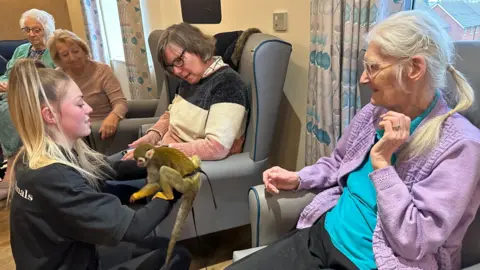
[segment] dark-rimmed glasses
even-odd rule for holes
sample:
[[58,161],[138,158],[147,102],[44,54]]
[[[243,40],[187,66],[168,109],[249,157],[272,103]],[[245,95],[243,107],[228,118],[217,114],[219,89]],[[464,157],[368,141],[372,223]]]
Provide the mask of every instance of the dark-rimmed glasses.
[[186,51],[186,49],[183,49],[183,50],[179,56],[171,63],[173,64],[165,64],[165,68],[169,73],[173,73],[173,68],[176,67],[181,67],[185,64],[184,63],[183,57]]

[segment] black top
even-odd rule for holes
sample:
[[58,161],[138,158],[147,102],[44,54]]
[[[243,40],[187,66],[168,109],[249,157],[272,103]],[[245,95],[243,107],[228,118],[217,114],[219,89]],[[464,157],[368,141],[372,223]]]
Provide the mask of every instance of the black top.
[[70,270],[83,269],[97,269],[98,261],[96,249],[96,245],[117,245],[121,240],[128,241],[142,240],[168,214],[165,205],[170,204],[163,200],[154,200],[150,203],[136,212],[127,206],[121,204],[116,196],[99,192],[90,186],[87,181],[73,168],[57,163],[35,170],[29,169],[19,163],[16,167],[16,182],[14,195],[12,200],[10,218],[10,232],[12,252],[17,268],[22,270],[37,269],[66,269]]
[[247,91],[248,87],[238,74],[231,67],[223,67],[218,70],[209,76],[200,80],[197,84],[190,84],[186,81],[182,81],[179,86],[178,94],[190,103],[199,107],[205,110],[209,110],[211,106],[217,103],[232,103],[244,106],[247,112],[249,108],[248,103],[248,95]]

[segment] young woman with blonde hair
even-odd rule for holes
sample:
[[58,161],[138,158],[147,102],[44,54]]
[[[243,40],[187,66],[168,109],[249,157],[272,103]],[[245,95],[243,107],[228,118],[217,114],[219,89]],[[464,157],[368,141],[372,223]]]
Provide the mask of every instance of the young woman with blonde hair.
[[[118,198],[110,194],[98,192],[97,188],[103,184],[99,181],[113,174],[103,156],[91,150],[81,139],[91,133],[89,115],[93,109],[83,100],[83,95],[78,87],[64,72],[46,68],[41,63],[28,59],[17,61],[11,72],[8,91],[10,112],[15,126],[24,144],[14,163],[15,176],[12,182],[10,222],[12,251],[17,269],[123,269],[158,269],[163,266],[168,240],[150,235],[155,227],[161,222],[171,209],[171,203],[155,199],[139,210],[135,211],[121,204]],[[189,253],[178,247],[172,269],[188,269],[190,262]]]
[[43,10],[35,9],[29,9],[22,14],[19,21],[20,28],[28,42],[17,47],[11,59],[7,64],[5,73],[0,75],[0,143],[2,155],[7,161],[7,168],[3,180],[0,178],[0,205],[3,205],[7,196],[8,189],[11,172],[10,168],[17,152],[21,146],[21,141],[14,127],[9,114],[7,92],[9,75],[13,66],[18,59],[28,58],[41,60],[47,66],[55,69],[55,65],[50,55],[49,49],[46,46],[46,42],[52,34],[55,27],[55,21],[52,15]]

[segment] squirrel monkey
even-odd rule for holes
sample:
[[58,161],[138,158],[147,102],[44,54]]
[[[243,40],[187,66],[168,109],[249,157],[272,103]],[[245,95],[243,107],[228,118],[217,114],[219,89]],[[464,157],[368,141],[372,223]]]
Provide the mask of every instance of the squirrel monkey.
[[200,170],[200,160],[198,156],[193,156],[189,158],[182,152],[174,148],[164,147],[156,147],[150,144],[141,144],[134,151],[134,158],[137,162],[137,166],[142,167],[146,167],[147,171],[147,184],[139,191],[131,195],[130,200],[131,203],[142,198],[153,195],[160,187],[162,191],[155,194],[154,198],[160,198],[166,200],[174,200],[172,187],[184,195],[190,191],[198,191],[200,187],[200,179],[195,179],[198,177],[192,177],[197,175]]
[[[172,231],[165,261],[166,270],[168,269],[173,249],[188,215],[193,206],[194,199],[201,186],[201,181],[200,172],[206,175],[200,167],[201,159],[197,156],[188,157],[178,149],[166,147],[155,147],[150,144],[143,144],[134,149],[134,158],[137,162],[137,166],[147,168],[147,184],[139,191],[131,195],[130,202],[152,195],[161,187],[162,191],[155,194],[154,198],[160,198],[166,200],[174,200],[172,188],[183,194],[183,199]],[[216,203],[214,198],[214,203],[216,208]]]

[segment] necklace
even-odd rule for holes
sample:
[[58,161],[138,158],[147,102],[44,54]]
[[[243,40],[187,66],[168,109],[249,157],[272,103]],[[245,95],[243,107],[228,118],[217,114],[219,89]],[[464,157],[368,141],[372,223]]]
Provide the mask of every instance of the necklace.
[[41,50],[34,50],[33,47],[32,47],[29,52],[28,57],[34,59],[40,59],[43,55],[46,50],[46,48]]

